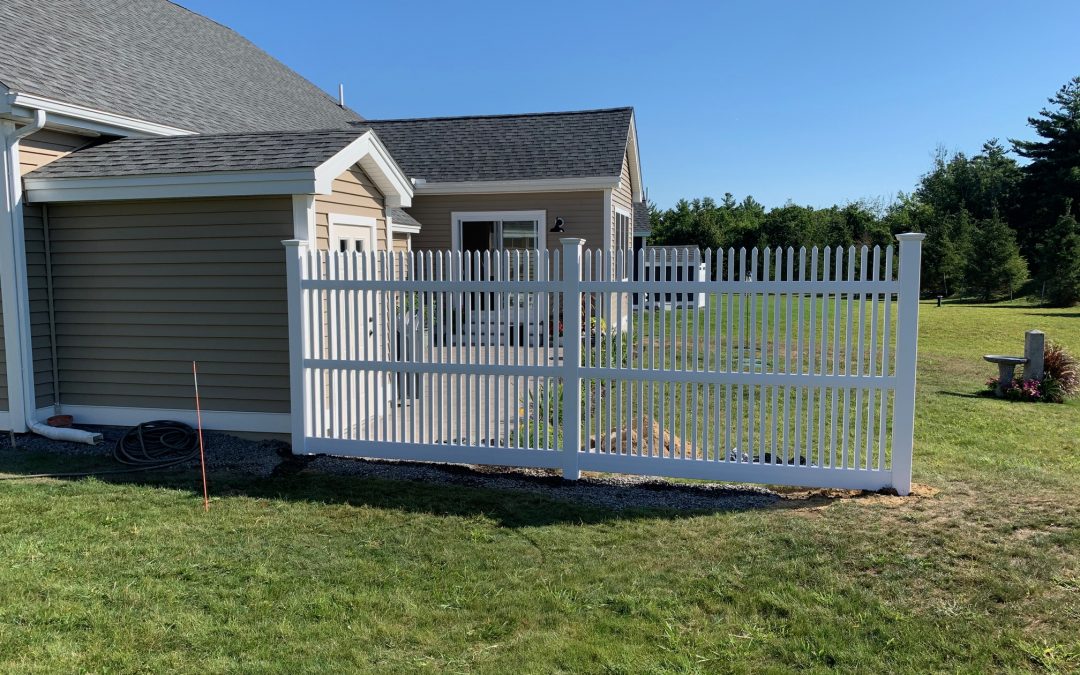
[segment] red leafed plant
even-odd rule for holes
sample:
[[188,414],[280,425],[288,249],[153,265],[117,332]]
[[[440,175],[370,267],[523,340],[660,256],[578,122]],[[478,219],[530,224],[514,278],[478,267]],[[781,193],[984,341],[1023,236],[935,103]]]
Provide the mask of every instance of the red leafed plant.
[[1057,342],[1049,342],[1044,349],[1044,378],[1049,378],[1054,381],[1063,398],[1080,395],[1080,361]]

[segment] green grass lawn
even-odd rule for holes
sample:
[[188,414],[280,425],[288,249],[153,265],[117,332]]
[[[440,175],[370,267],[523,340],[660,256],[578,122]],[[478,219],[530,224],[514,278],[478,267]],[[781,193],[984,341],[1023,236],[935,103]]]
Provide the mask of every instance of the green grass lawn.
[[[259,480],[215,475],[213,510],[204,515],[192,474],[144,483],[45,480],[0,483],[0,672],[265,671],[697,672],[842,669],[874,672],[1036,670],[1068,672],[1080,669],[1080,405],[1018,404],[974,396],[994,370],[980,355],[1021,350],[1024,329],[1038,328],[1080,353],[1080,310],[1044,310],[1015,305],[927,305],[922,308],[915,460],[916,497],[906,498],[796,493],[773,509],[714,513],[616,512],[550,501],[526,494],[310,475]],[[14,473],[58,468],[57,459],[0,451],[0,472]]]

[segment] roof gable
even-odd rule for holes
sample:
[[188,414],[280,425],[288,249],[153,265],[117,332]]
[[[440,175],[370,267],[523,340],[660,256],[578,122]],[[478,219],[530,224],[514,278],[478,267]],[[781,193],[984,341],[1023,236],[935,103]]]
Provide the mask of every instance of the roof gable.
[[368,120],[363,123],[374,128],[395,158],[411,177],[427,182],[496,181],[609,177],[618,179],[632,130],[633,109],[628,107],[601,110],[513,115],[434,118],[399,120]]
[[13,92],[34,95],[196,132],[210,133],[240,131],[339,128],[362,118],[339,105],[326,93],[229,28],[165,0],[4,0],[3,19],[0,23],[0,82]]
[[409,206],[413,192],[411,183],[373,132],[366,129],[200,135],[120,139],[70,154],[25,175],[24,179],[31,201],[92,201],[96,200],[267,194],[330,194],[334,180],[353,165],[359,165],[373,180],[391,206]]

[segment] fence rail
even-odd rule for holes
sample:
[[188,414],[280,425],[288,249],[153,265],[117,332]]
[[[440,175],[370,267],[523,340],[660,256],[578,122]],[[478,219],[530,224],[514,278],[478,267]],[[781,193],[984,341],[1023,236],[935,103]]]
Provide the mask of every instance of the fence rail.
[[[294,451],[399,459],[559,468],[572,480],[590,471],[831,487],[910,490],[921,235],[899,235],[899,267],[893,247],[699,251],[702,273],[684,279],[628,279],[630,270],[669,268],[667,249],[612,253],[586,251],[581,240],[564,239],[562,251],[355,253],[308,251],[304,242],[287,241]],[[667,303],[669,297],[701,298],[697,302]]]

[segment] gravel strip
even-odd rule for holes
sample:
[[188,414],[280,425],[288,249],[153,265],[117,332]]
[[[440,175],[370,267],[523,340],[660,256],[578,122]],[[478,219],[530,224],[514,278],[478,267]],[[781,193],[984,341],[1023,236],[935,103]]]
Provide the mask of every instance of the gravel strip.
[[[558,472],[532,469],[360,459],[325,456],[297,457],[283,463],[289,445],[278,441],[256,441],[216,432],[205,432],[207,470],[261,477],[271,476],[275,471],[312,473],[403,481],[528,493],[556,500],[598,506],[615,510],[636,509],[654,509],[696,511],[725,511],[766,507],[780,500],[780,495],[761,486],[711,483],[683,483],[654,478],[618,475],[586,475],[577,481],[564,481]],[[61,442],[30,434],[17,436],[17,449],[66,455],[111,457],[114,446],[128,429],[118,427],[84,427],[103,434],[105,442],[96,446]],[[0,437],[0,453],[11,451],[9,439]],[[188,466],[198,466],[197,459]]]
[[400,480],[529,493],[553,499],[604,507],[615,510],[644,509],[723,511],[766,507],[780,501],[779,495],[761,486],[737,484],[697,483],[678,483],[656,478],[620,475],[584,476],[577,481],[566,481],[556,472],[521,468],[419,463],[317,456],[304,470],[337,475],[348,475],[391,480]]

